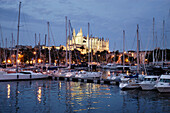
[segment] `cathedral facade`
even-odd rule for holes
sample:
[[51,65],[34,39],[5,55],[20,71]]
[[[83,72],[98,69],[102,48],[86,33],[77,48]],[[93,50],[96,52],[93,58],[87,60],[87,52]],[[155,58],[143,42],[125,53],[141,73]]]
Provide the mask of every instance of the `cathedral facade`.
[[[78,49],[77,50],[81,51],[82,54],[84,54],[88,53],[88,49],[91,53],[92,50],[94,54],[95,53],[98,51],[100,51],[100,52],[105,50],[108,51],[109,51],[109,39],[104,40],[104,38],[93,37],[89,37],[88,34],[86,38],[86,36],[83,36],[82,28],[80,28],[80,30],[77,34],[77,36],[74,28],[73,31],[73,35],[70,39],[68,38],[67,45],[68,51],[69,49],[70,48],[70,50]],[[70,44],[70,47],[69,46]]]

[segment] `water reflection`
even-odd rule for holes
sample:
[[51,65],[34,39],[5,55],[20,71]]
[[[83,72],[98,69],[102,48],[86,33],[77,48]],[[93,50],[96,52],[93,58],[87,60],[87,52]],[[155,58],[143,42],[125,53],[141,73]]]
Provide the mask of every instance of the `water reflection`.
[[37,93],[37,98],[40,104],[41,100],[41,87],[38,87],[38,92],[37,90],[38,95]]
[[10,98],[10,92],[11,92],[10,88],[10,84],[7,84],[7,98]]
[[149,91],[133,90],[121,91],[118,86],[114,85],[108,86],[110,85],[104,85],[89,83],[73,82],[59,81],[43,80],[38,81],[33,81],[30,83],[29,81],[19,82],[0,82],[0,86],[3,86],[0,90],[0,103],[4,103],[0,105],[0,112],[24,112],[32,110],[32,112],[62,112],[60,113],[67,112],[71,113],[76,112],[102,112],[100,113],[107,112],[122,112],[120,113],[127,112],[163,112],[168,113],[170,109],[170,94],[161,94],[156,91]]

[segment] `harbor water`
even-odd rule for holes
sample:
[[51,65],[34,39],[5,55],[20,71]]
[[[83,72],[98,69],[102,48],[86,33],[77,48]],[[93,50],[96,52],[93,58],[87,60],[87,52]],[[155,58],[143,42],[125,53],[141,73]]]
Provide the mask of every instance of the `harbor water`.
[[170,94],[166,93],[167,94],[162,94],[156,91],[151,91],[131,90],[121,91],[117,85],[106,85],[91,83],[75,82],[69,81],[47,80],[35,80],[31,81],[20,81],[4,82],[0,82],[0,113],[36,113],[44,113],[48,112],[55,113],[72,113],[76,112],[91,113],[105,113],[103,112],[112,113],[133,113],[131,112],[138,113],[169,113],[170,109]]

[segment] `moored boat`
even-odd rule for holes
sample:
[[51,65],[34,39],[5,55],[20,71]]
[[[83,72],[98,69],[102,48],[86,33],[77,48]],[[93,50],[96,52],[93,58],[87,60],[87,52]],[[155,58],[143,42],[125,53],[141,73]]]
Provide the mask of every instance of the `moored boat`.
[[121,78],[121,82],[120,82],[119,86],[122,90],[125,89],[135,89],[140,88],[140,85],[138,79],[137,80],[138,75],[138,74],[134,76],[126,76]]
[[80,78],[100,78],[102,76],[102,72],[92,72],[82,71],[78,71],[80,72],[76,73],[75,77]]
[[39,79],[43,79],[48,78],[48,76],[41,73],[35,73],[31,71],[20,71],[22,72],[15,73],[11,73],[7,74],[9,73],[4,73],[0,75],[0,81],[5,81],[20,80],[30,80]]
[[155,86],[158,91],[161,92],[166,92],[170,93],[170,75],[161,75],[161,76],[158,82]]
[[158,82],[159,76],[154,76],[148,75],[150,76],[145,76],[144,79],[140,84],[140,85],[143,91],[144,90],[152,90],[156,89],[155,86],[156,83]]

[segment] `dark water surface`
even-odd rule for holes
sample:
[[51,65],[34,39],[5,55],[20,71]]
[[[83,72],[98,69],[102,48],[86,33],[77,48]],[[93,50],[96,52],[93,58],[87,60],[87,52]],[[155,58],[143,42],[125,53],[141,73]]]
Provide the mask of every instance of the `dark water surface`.
[[103,85],[91,83],[69,82],[62,81],[44,80],[37,80],[33,81],[28,81],[0,82],[0,113],[40,113],[44,112],[59,113],[72,113],[77,112],[92,113],[96,112],[97,113],[137,113],[170,113],[170,94],[162,94],[155,91],[149,91],[133,90],[121,91],[117,85]]

